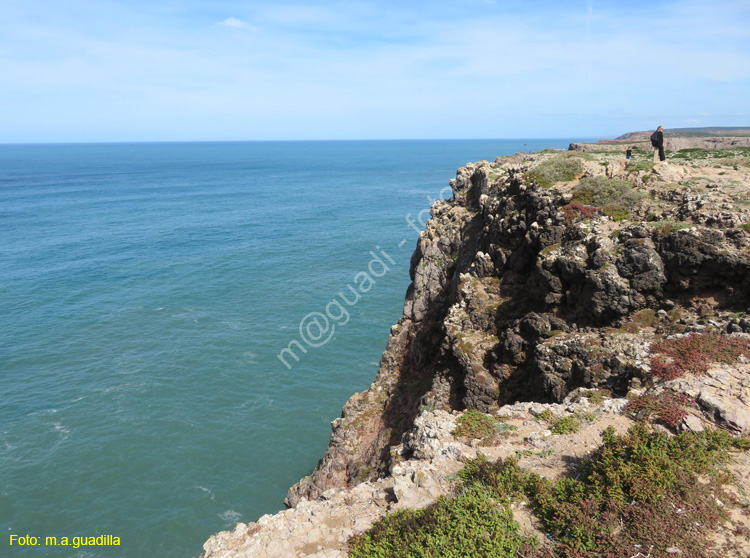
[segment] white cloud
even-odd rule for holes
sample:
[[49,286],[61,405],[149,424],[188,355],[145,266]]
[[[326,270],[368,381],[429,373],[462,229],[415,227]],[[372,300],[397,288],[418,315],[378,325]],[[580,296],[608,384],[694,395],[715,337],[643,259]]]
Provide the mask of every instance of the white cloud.
[[250,25],[246,22],[233,17],[229,17],[224,20],[218,23],[221,25],[232,28],[238,29],[257,30]]

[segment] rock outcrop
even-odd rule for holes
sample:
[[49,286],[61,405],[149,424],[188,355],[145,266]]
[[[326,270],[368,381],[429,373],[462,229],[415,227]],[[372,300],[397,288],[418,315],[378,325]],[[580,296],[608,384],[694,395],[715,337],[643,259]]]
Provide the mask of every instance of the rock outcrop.
[[[547,152],[529,155],[520,154],[466,165],[450,183],[454,198],[436,202],[413,255],[403,317],[394,325],[376,377],[369,389],[352,397],[334,422],[330,445],[313,473],[291,488],[285,502],[291,509],[213,537],[206,545],[205,558],[265,556],[345,556],[347,536],[362,531],[389,510],[424,505],[450,490],[449,476],[460,468],[463,458],[483,452],[492,457],[504,456],[521,447],[554,448],[552,462],[535,461],[531,466],[556,470],[572,450],[579,457],[599,442],[598,433],[607,424],[624,430],[630,420],[621,415],[625,395],[645,388],[684,394],[693,402],[680,428],[698,430],[710,423],[737,433],[750,434],[750,372],[746,361],[712,367],[706,375],[695,374],[651,385],[652,342],[665,337],[707,332],[750,339],[750,167],[713,160],[680,165],[626,165],[619,156]],[[453,437],[456,416],[467,409],[515,417],[515,434],[489,449]],[[590,409],[596,416],[588,438],[554,438],[531,419],[545,409],[556,415],[578,412],[589,404],[579,393],[600,388],[614,398]],[[544,183],[539,170],[556,164],[577,170],[563,182]],[[587,188],[592,200],[610,190],[626,188],[636,192],[624,206],[621,197],[596,205],[583,195]],[[283,553],[267,550],[283,539]]]

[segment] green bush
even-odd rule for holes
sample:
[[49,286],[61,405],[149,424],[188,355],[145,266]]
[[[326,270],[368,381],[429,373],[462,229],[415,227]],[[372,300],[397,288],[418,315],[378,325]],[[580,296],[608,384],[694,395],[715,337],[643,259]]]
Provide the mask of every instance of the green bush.
[[519,534],[519,524],[514,520],[508,502],[494,500],[487,489],[480,486],[470,487],[464,494],[454,498],[442,497],[424,509],[417,510],[403,509],[375,523],[371,529],[362,535],[357,535],[350,539],[350,558],[437,558],[514,557],[522,547],[532,548],[535,542],[532,537]]
[[547,188],[558,182],[570,181],[575,179],[579,174],[583,172],[583,161],[578,157],[555,156],[540,163],[527,173],[527,178],[541,186]]
[[553,434],[559,435],[573,433],[577,432],[580,428],[580,424],[576,418],[572,416],[567,416],[560,419],[552,426],[551,430]]
[[641,171],[652,171],[655,165],[652,161],[645,160],[640,161],[632,161],[627,164],[627,171],[630,173],[635,173]]
[[634,189],[632,184],[624,180],[609,178],[601,176],[583,178],[578,186],[574,189],[573,196],[573,200],[588,205],[613,208],[626,208],[631,207],[643,198],[643,194]]
[[458,437],[475,438],[482,438],[494,433],[499,423],[498,419],[480,412],[474,409],[469,409],[457,419],[457,427],[453,430],[453,435]]
[[615,206],[607,206],[602,209],[605,215],[609,216],[614,222],[619,222],[630,219],[632,213],[627,209],[623,207]]

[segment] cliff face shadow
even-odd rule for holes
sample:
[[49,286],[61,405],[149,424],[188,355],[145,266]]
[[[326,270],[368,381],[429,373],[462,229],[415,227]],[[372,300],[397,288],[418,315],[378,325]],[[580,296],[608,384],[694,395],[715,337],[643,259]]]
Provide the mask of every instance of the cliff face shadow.
[[401,442],[402,436],[414,425],[414,419],[418,416],[423,398],[433,388],[436,371],[442,367],[442,357],[438,348],[441,339],[442,321],[421,323],[416,329],[416,334],[408,340],[398,367],[398,376],[383,413],[383,423],[385,428],[390,431],[390,439],[380,450],[379,461],[381,469],[386,469],[390,466],[391,447]]

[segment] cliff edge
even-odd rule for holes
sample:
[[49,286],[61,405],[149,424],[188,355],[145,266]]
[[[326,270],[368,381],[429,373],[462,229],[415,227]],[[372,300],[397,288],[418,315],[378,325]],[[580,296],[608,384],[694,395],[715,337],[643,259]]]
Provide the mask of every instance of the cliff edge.
[[[393,328],[372,387],[351,397],[334,423],[330,445],[313,473],[291,488],[285,502],[290,509],[213,537],[205,544],[204,558],[266,556],[347,556],[349,536],[363,532],[389,511],[426,505],[455,490],[455,475],[471,458],[520,458],[519,465],[556,479],[596,452],[606,427],[623,434],[635,422],[652,420],[668,435],[717,428],[739,437],[750,434],[750,158],[749,149],[733,145],[720,152],[690,149],[673,153],[667,165],[651,163],[649,152],[627,162],[617,153],[575,151],[522,154],[468,164],[450,182],[454,198],[436,202],[412,258],[403,317]],[[732,462],[738,513],[712,531],[725,556],[750,550],[745,543],[750,521],[740,512],[750,506],[750,461],[745,451]],[[465,436],[457,427],[468,413],[484,414],[505,423],[480,439]],[[512,509],[517,521],[543,544],[549,543],[537,519],[521,502]],[[670,401],[669,421],[648,405],[628,405],[629,401]],[[580,426],[575,431],[553,432],[558,421],[569,417]]]

